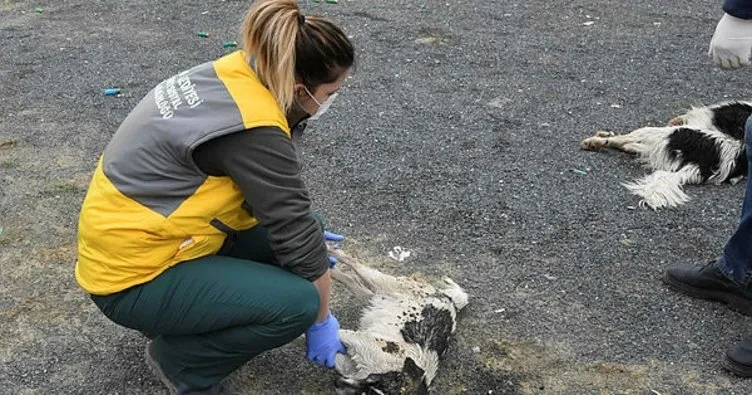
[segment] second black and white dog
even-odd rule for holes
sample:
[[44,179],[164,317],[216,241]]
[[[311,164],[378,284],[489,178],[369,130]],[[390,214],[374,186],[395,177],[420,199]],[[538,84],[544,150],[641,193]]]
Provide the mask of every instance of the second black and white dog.
[[675,207],[688,201],[689,197],[682,190],[682,185],[709,183],[720,184],[727,181],[735,184],[747,174],[747,161],[744,143],[745,124],[752,111],[752,102],[735,101],[700,107],[694,107],[685,114],[675,118],[666,127],[644,127],[622,135],[607,131],[600,131],[594,136],[581,141],[581,149],[595,151],[610,148],[636,155],[637,160],[654,172],[633,182],[622,184],[633,193],[641,197],[640,205],[649,207],[655,210],[666,207]]
[[336,371],[340,375],[335,384],[337,394],[358,395],[385,395],[390,394],[421,395],[428,394],[431,384],[437,373],[441,356],[446,350],[457,325],[457,313],[468,304],[468,296],[462,288],[448,277],[441,288],[415,277],[394,277],[362,264],[339,249],[330,249],[328,253],[338,259],[338,266],[331,271],[333,279],[349,288],[359,299],[369,302],[363,311],[357,330],[340,330],[340,338],[347,349],[346,354],[338,354],[336,358]]

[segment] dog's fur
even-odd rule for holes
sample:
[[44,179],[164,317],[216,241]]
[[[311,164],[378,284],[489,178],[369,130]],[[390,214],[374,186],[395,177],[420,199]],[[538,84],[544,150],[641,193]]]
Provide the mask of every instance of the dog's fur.
[[675,118],[666,127],[644,127],[623,135],[618,135],[612,132],[600,131],[581,142],[581,149],[597,151],[606,148],[612,148],[635,155],[653,173],[633,182],[622,184],[633,193],[641,197],[640,206],[647,206],[655,210],[665,207],[675,207],[688,201],[689,197],[682,190],[683,184],[701,184],[707,182],[718,184],[728,181],[735,184],[747,175],[747,161],[744,143],[744,133],[746,120],[752,112],[752,102],[735,101],[700,107],[694,107],[685,114]]
[[338,394],[427,394],[432,381],[436,375],[440,358],[446,350],[457,323],[457,313],[468,304],[468,296],[462,288],[449,278],[444,279],[445,285],[439,289],[415,277],[394,277],[362,264],[339,249],[330,249],[328,253],[338,259],[338,265],[331,271],[334,280],[345,285],[358,297],[369,302],[360,319],[357,331],[341,329],[340,334],[341,340],[347,349],[346,354],[338,354],[336,360],[336,370],[339,376],[335,384]]

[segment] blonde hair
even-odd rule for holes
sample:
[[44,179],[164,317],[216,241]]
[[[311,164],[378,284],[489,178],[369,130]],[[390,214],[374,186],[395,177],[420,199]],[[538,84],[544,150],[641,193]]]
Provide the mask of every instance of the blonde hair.
[[314,89],[318,84],[332,82],[345,70],[354,64],[354,50],[347,36],[328,19],[320,17],[305,18],[295,0],[257,0],[246,14],[241,30],[241,38],[243,50],[254,59],[256,74],[261,82],[271,93],[283,111],[288,112],[294,101],[294,87],[298,79],[310,89]]

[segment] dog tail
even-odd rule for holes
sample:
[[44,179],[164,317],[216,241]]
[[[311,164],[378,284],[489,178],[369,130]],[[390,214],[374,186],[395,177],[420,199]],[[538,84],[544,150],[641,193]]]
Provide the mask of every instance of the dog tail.
[[703,180],[699,168],[695,165],[687,165],[675,172],[659,170],[633,182],[621,184],[634,194],[642,198],[639,204],[642,207],[647,206],[654,210],[666,207],[676,207],[690,200],[689,196],[685,194],[681,186],[688,183],[697,183]]

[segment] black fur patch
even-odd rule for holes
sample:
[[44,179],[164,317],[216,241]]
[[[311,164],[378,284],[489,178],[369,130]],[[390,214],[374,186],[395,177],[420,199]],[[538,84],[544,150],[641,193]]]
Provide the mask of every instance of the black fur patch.
[[670,134],[667,146],[671,159],[675,160],[681,157],[682,161],[682,165],[691,164],[698,165],[704,181],[708,179],[717,169],[719,165],[719,151],[713,139],[704,134],[698,130],[687,128],[679,128]]
[[740,153],[735,160],[735,166],[733,170],[729,176],[729,178],[734,178],[740,176],[747,176],[748,172],[748,161],[746,153],[746,149],[742,149]]
[[392,354],[399,352],[400,348],[399,347],[396,343],[392,342],[387,342],[385,347],[382,348],[382,351]]
[[412,358],[406,358],[401,371],[395,371],[377,374],[370,374],[365,380],[349,381],[343,378],[338,379],[334,386],[342,393],[357,395],[365,394],[368,395],[392,394],[411,395],[428,395],[428,387],[424,379],[425,371],[419,367]]
[[730,103],[713,109],[712,110],[713,117],[712,121],[718,130],[738,140],[744,140],[744,135],[745,125],[748,117],[752,114],[752,106],[741,103]]
[[401,333],[406,342],[418,344],[422,347],[436,351],[440,356],[446,351],[451,334],[453,324],[453,320],[450,311],[437,308],[429,304],[422,310],[421,314],[422,320],[409,321],[405,323],[404,328]]

